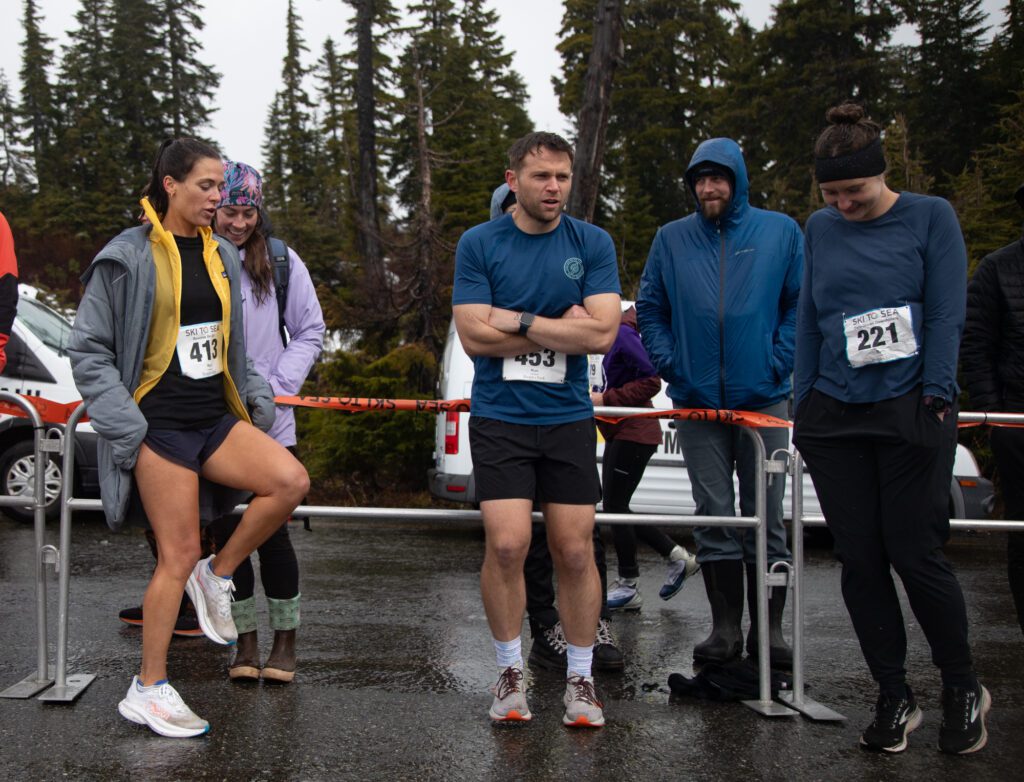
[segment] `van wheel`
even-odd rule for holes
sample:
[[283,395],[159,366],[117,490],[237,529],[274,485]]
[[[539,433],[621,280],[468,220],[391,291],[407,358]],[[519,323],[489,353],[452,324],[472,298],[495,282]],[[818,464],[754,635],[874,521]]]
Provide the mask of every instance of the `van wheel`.
[[[25,496],[31,502],[34,490],[35,464],[33,440],[20,440],[10,446],[0,459],[0,493],[9,496]],[[57,518],[59,514],[59,499],[61,488],[61,466],[51,457],[47,455],[47,467],[45,475],[46,516],[48,520]],[[0,512],[18,521],[26,523],[34,523],[34,512],[31,505],[26,506],[1,506]]]

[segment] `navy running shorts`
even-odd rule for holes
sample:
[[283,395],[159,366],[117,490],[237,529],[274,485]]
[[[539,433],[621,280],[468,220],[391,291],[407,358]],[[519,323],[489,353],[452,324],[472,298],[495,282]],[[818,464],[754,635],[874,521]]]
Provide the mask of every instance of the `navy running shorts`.
[[202,466],[222,444],[236,423],[240,420],[232,414],[226,414],[212,426],[191,430],[150,429],[143,442],[160,456],[170,461],[193,471],[199,475]]
[[602,498],[596,462],[596,428],[593,419],[553,425],[527,425],[471,416],[469,422],[470,447],[478,502],[502,499],[524,499],[544,503],[579,505],[594,505]]

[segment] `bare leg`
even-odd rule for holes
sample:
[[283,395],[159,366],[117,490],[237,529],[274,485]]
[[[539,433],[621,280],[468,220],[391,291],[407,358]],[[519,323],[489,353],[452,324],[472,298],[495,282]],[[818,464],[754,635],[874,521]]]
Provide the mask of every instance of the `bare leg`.
[[601,585],[595,562],[592,538],[595,516],[594,505],[574,505],[547,503],[542,508],[546,519],[548,540],[558,580],[558,599],[559,613],[567,642],[576,646],[590,646],[594,644],[601,603]]
[[234,426],[226,439],[201,468],[203,477],[219,484],[253,492],[254,496],[234,532],[212,562],[212,569],[218,576],[230,576],[241,562],[276,531],[308,492],[309,480],[305,469],[285,447],[249,424],[241,422]]
[[485,531],[485,557],[481,572],[481,593],[492,636],[499,641],[511,641],[520,635],[526,602],[523,567],[531,536],[530,529],[532,501],[525,499],[505,499],[481,502],[481,508]]
[[191,470],[164,459],[143,443],[138,457],[134,473],[139,492],[156,540],[158,560],[143,600],[143,642],[140,678],[144,686],[167,678],[167,651],[179,610],[185,583],[200,555],[200,541],[198,507],[198,476]]

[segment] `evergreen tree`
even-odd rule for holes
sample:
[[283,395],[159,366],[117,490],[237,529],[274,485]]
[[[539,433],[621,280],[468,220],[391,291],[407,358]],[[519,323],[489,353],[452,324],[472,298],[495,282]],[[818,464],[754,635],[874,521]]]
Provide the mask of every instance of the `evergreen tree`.
[[111,22],[108,36],[105,41],[109,71],[106,81],[109,102],[108,121],[115,127],[121,150],[118,170],[122,178],[122,193],[137,192],[147,180],[151,171],[154,155],[159,145],[171,132],[170,124],[164,114],[161,95],[169,75],[167,52],[162,34],[162,12],[156,0],[110,0]]
[[[394,102],[385,90],[392,66],[391,59],[381,48],[380,42],[391,37],[398,23],[398,17],[390,0],[344,0],[356,11],[348,33],[355,41],[355,49],[348,59],[354,104],[355,144],[351,169],[354,173],[352,195],[355,206],[358,247],[363,266],[362,271],[367,285],[378,290],[385,288],[384,255],[381,224],[379,138],[387,133],[386,107]],[[361,299],[368,303],[369,297],[363,295]]]
[[1003,108],[996,129],[996,140],[980,148],[958,176],[951,180],[951,199],[958,212],[968,249],[971,271],[986,254],[1021,237],[1020,209],[1013,196],[1024,175],[1024,90],[1015,94],[1015,101]]
[[885,129],[883,137],[883,147],[888,167],[886,174],[886,184],[895,191],[907,191],[925,194],[932,192],[934,179],[926,173],[924,165],[919,156],[916,146],[912,147],[910,132],[904,114],[897,114],[894,119]]
[[41,19],[35,0],[25,0],[22,23],[25,35],[22,41],[21,94],[20,113],[24,129],[31,145],[32,159],[41,187],[49,187],[53,182],[47,167],[55,132],[56,121],[52,90],[48,76],[48,70],[53,60],[52,39],[41,31]]
[[317,162],[320,156],[321,146],[314,122],[314,107],[305,86],[305,80],[310,69],[302,64],[302,55],[308,52],[300,27],[301,21],[295,11],[293,2],[289,0],[286,18],[286,51],[281,74],[281,89],[276,93],[265,127],[265,141],[263,149],[265,158],[264,189],[268,208],[282,237],[297,247],[307,263],[319,268],[323,262],[317,251],[316,211],[319,187]]
[[219,83],[219,73],[201,61],[201,47],[193,31],[199,32],[205,27],[202,15],[196,8],[196,0],[162,0],[162,9],[166,33],[166,66],[167,72],[163,110],[169,124],[169,134],[174,137],[185,135],[195,135],[209,124],[209,116],[215,108],[212,100]]
[[864,102],[872,116],[882,121],[891,113],[894,53],[887,45],[898,18],[888,6],[868,0],[781,0],[775,8],[771,25],[754,37],[752,58],[740,58],[741,72],[727,72],[728,84],[719,91],[726,133],[741,143],[751,175],[752,202],[804,219],[820,203],[812,181],[812,146],[824,123],[826,109],[850,98]]
[[20,143],[16,111],[11,99],[6,74],[0,69],[0,191],[16,185],[27,185],[29,178],[29,167]]
[[38,229],[64,231],[83,237],[110,237],[123,228],[131,218],[131,198],[126,191],[125,182],[124,138],[111,118],[115,116],[109,43],[112,25],[111,8],[108,0],[82,0],[75,16],[77,27],[69,32],[70,43],[64,52],[56,92],[61,118],[53,160],[55,175],[61,186],[40,194]]
[[971,153],[986,137],[986,130],[995,123],[998,108],[991,103],[981,76],[986,16],[981,6],[982,0],[914,0],[907,3],[907,11],[920,36],[920,43],[915,52],[914,70],[907,99],[909,121],[912,127],[928,128],[920,141],[928,172],[935,177],[942,193],[949,178],[962,170],[969,160]]

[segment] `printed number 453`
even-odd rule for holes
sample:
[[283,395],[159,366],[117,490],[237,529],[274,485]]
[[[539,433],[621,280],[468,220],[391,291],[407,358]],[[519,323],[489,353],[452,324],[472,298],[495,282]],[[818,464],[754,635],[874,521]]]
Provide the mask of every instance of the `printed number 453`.
[[858,330],[857,335],[860,340],[857,350],[865,350],[870,348],[877,347],[888,344],[883,338],[887,330],[890,335],[889,343],[893,344],[899,342],[896,327],[894,323],[890,323],[887,327],[873,326],[869,329],[865,330]]
[[535,366],[553,367],[555,363],[555,351],[548,349],[544,349],[543,351],[516,356],[515,361],[525,366]]

